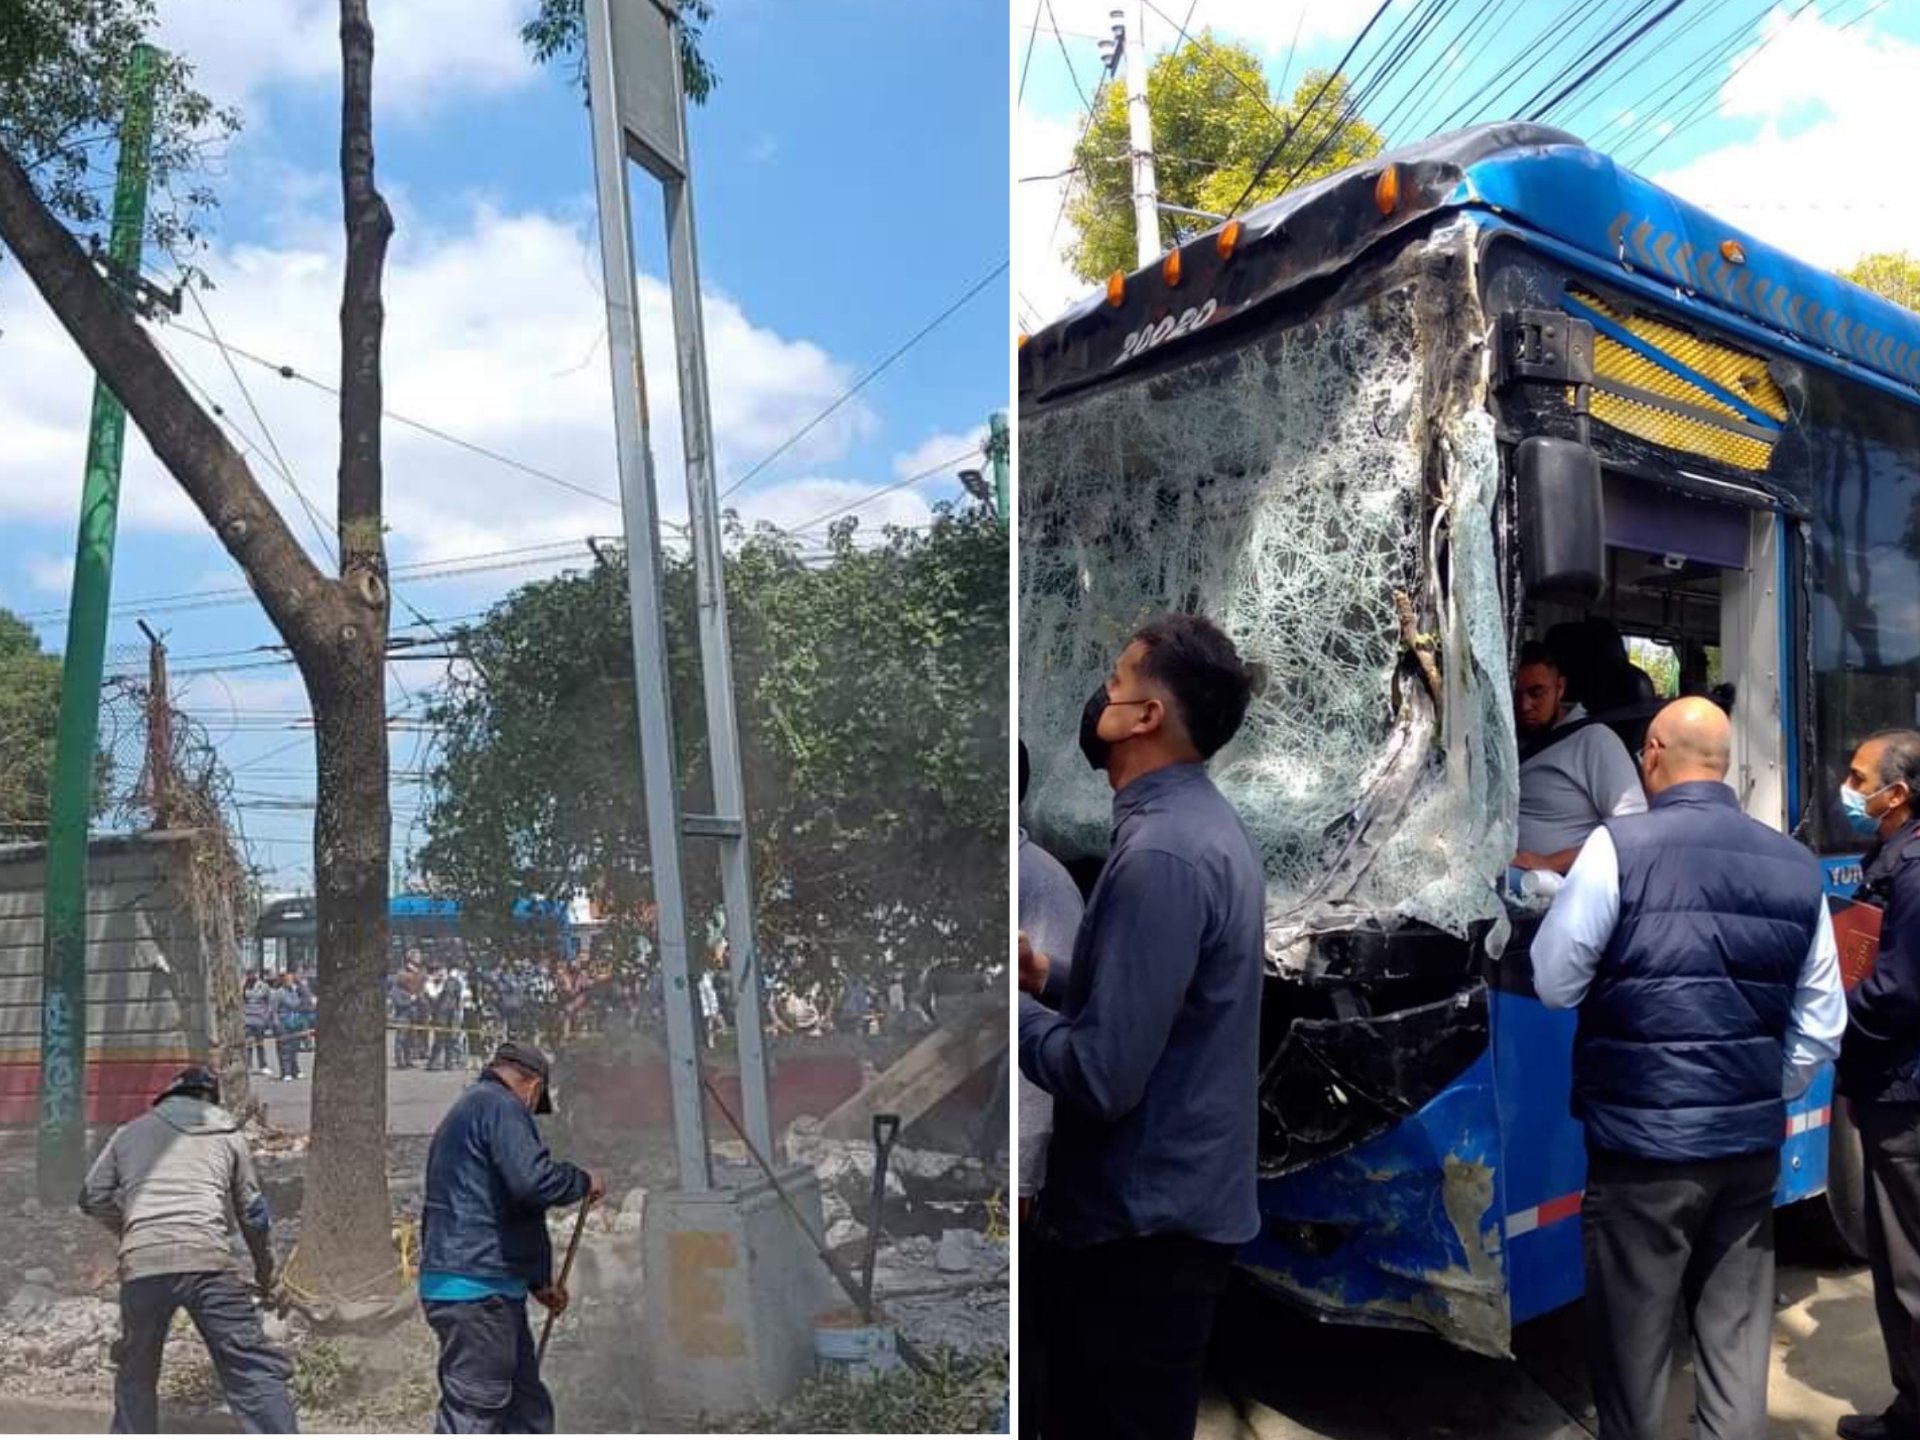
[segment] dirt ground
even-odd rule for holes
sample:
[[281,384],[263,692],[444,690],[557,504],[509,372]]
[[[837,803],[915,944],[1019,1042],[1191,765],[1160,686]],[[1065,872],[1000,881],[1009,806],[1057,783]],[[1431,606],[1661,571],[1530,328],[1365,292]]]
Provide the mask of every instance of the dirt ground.
[[[1250,1294],[1234,1296],[1216,1332],[1211,1379],[1195,1440],[1570,1440],[1586,1440],[1597,1433],[1586,1376],[1584,1314],[1578,1304],[1522,1327],[1514,1337],[1514,1362],[1471,1356],[1422,1335],[1323,1327]],[[1768,1440],[1829,1440],[1841,1415],[1884,1408],[1892,1393],[1873,1309],[1871,1282],[1864,1267],[1837,1258],[1811,1215],[1789,1211],[1781,1215]],[[1683,1365],[1671,1391],[1667,1435],[1673,1440],[1692,1440],[1692,1371]],[[1355,1385],[1354,1376],[1381,1376],[1382,1384]]]

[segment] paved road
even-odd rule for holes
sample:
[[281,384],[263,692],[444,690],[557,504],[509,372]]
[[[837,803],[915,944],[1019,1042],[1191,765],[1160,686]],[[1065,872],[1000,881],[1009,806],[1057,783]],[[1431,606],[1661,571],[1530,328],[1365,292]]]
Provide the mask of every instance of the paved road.
[[[1514,1362],[1470,1356],[1423,1336],[1321,1327],[1250,1296],[1235,1296],[1216,1335],[1213,1374],[1195,1440],[1448,1440],[1587,1440],[1594,1432],[1584,1358],[1583,1313],[1578,1305],[1520,1328],[1514,1339]],[[1858,1409],[1879,1410],[1891,1396],[1865,1268],[1836,1263],[1800,1216],[1786,1215],[1781,1226],[1778,1290],[1788,1303],[1776,1311],[1769,1440],[1831,1440],[1838,1417]],[[1691,1437],[1691,1370],[1677,1376],[1670,1402],[1669,1437]]]
[[[395,1136],[430,1135],[451,1103],[475,1074],[471,1071],[426,1071],[418,1068],[403,1070],[387,1070],[389,1132]],[[303,1079],[291,1082],[256,1074],[252,1079],[254,1094],[266,1104],[270,1123],[291,1131],[304,1132],[310,1128],[312,1053],[301,1056]]]

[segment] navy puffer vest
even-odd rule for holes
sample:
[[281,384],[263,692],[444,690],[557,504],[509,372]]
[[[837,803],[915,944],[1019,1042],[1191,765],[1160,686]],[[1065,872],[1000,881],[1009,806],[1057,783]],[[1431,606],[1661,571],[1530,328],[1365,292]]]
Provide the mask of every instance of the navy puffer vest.
[[1620,903],[1617,921],[1580,1012],[1575,1050],[1574,1111],[1583,1118],[1589,1147],[1654,1160],[1695,1161],[1747,1155],[1779,1147],[1784,1142],[1783,1045],[1795,989],[1815,934],[1824,889],[1819,864],[1805,847],[1741,813],[1732,790],[1716,782],[1690,782],[1672,786],[1652,800],[1649,812],[1606,822],[1620,861]]

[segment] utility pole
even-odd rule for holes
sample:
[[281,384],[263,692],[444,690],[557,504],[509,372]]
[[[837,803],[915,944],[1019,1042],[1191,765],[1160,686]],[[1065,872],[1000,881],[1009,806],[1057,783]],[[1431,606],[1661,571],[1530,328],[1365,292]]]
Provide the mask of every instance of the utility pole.
[[993,468],[996,511],[1004,527],[1009,521],[1010,438],[1007,414],[997,410],[990,417],[987,453]]
[[[86,1139],[85,1083],[87,1040],[86,954],[88,825],[94,796],[98,722],[126,413],[104,381],[95,380],[62,681],[46,858],[41,1009],[41,1062],[36,1181],[43,1203],[69,1204],[84,1175]],[[143,43],[134,46],[127,75],[108,256],[109,276],[128,298],[136,294],[145,227],[153,104],[160,52]]]
[[1130,35],[1122,8],[1110,11],[1113,41],[1100,41],[1100,49],[1110,75],[1125,63],[1132,177],[1132,196],[1136,220],[1137,263],[1144,268],[1158,259],[1162,252],[1159,231],[1159,209],[1148,90],[1148,59],[1144,41],[1146,0],[1135,0],[1134,26]]
[[153,830],[169,830],[174,828],[177,788],[173,767],[173,729],[165,643],[142,619],[136,623],[149,640],[149,679],[146,712],[146,750],[142,791],[151,814]]

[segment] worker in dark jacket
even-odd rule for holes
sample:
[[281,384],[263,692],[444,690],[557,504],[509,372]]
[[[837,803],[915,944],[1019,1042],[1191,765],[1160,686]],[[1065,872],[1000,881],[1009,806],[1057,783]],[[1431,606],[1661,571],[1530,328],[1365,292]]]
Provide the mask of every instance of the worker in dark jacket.
[[532,1046],[509,1041],[499,1046],[479,1080],[465,1090],[435,1131],[428,1158],[422,1232],[420,1291],[426,1315],[440,1342],[438,1433],[552,1433],[555,1419],[551,1396],[541,1381],[525,1303],[529,1294],[557,1317],[570,1299],[553,1275],[553,1253],[544,1215],[551,1208],[601,1199],[605,1184],[578,1166],[552,1160],[532,1117],[552,1112],[548,1059]]
[[1696,696],[1667,705],[1651,723],[1641,760],[1649,811],[1607,819],[1586,841],[1531,948],[1536,991],[1548,1008],[1580,1007],[1574,1050],[1573,1104],[1584,1125],[1588,1164],[1581,1214],[1592,1374],[1600,1440],[1662,1440],[1675,1306],[1685,1303],[1694,1336],[1697,1431],[1702,1440],[1759,1440],[1765,1432],[1773,1292],[1773,1200],[1789,1099],[1837,1052],[1846,1012],[1820,865],[1802,845],[1742,813],[1725,779],[1731,742],[1727,716],[1710,701]]
[[1920,731],[1900,730],[1875,735],[1856,749],[1840,798],[1854,828],[1875,837],[1865,856],[1864,882],[1856,898],[1883,908],[1880,948],[1871,971],[1848,995],[1848,1023],[1838,1070],[1838,1083],[1862,1139],[1866,1179],[1865,1228],[1877,1312],[1896,1395],[1885,1413],[1842,1417],[1837,1432],[1848,1440],[1903,1440],[1920,1436],[1920,813]]

